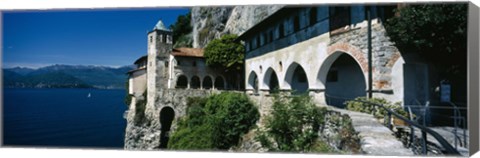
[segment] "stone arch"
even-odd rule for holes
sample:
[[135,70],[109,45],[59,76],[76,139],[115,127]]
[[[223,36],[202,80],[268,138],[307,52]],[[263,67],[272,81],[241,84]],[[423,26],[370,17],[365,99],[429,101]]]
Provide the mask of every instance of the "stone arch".
[[225,89],[225,79],[221,76],[217,76],[215,79],[214,83],[214,87],[217,89],[221,90]]
[[[361,51],[354,47],[347,44],[339,43],[341,44],[335,44],[334,46],[328,47],[328,55],[323,61],[317,74],[317,82],[320,83],[320,89],[325,89],[325,84],[327,77],[326,79],[329,70],[332,65],[342,54],[346,54],[353,58],[355,60],[362,71],[365,80],[365,84],[368,85],[368,80],[367,76],[368,72],[368,62],[363,55]],[[340,51],[342,50],[350,50],[353,52]],[[334,51],[335,52],[330,52],[330,51]]]
[[350,54],[343,52],[337,51],[326,58],[322,64],[319,70],[317,77],[317,81],[319,81],[325,90],[326,104],[336,106],[344,109],[344,101],[358,97],[366,95],[367,81],[366,76],[357,60]]
[[166,148],[168,143],[169,137],[169,132],[173,121],[175,117],[175,112],[173,108],[169,106],[164,106],[160,111],[160,123],[161,127],[160,140],[160,148]]
[[182,74],[183,75],[179,75],[176,80],[176,84],[175,88],[188,88],[188,78],[186,76]]
[[191,79],[190,84],[190,88],[194,89],[198,89],[202,86],[200,86],[201,81],[200,83],[200,78],[198,76],[194,75]]
[[293,62],[293,63],[289,65],[285,73],[284,84],[285,82],[285,87],[290,89],[296,94],[307,92],[309,88],[309,83],[307,75],[305,69],[299,64],[295,62]]
[[214,86],[213,85],[212,77],[207,75],[208,76],[205,76],[202,83],[202,87],[205,89],[210,89]]
[[256,94],[258,91],[259,86],[258,77],[256,73],[254,72],[256,71],[251,71],[248,77],[248,80],[247,89],[253,89]]
[[362,70],[362,72],[367,73],[368,73],[368,59],[365,58],[365,53],[364,53],[358,48],[354,46],[347,43],[342,42],[338,42],[328,47],[327,50],[328,58],[333,55],[339,52],[347,53],[355,59],[360,66]]
[[263,79],[263,88],[269,90],[270,90],[271,93],[274,90],[279,88],[278,78],[277,74],[274,69],[270,67],[265,71]]

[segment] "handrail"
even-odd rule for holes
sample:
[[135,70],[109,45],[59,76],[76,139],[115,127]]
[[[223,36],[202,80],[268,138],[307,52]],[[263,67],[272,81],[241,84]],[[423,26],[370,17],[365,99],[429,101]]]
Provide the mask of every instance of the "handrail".
[[[454,123],[455,127],[454,131],[455,137],[455,148],[457,148],[457,139],[461,141],[461,138],[456,136],[457,134],[457,127],[458,129],[457,123],[461,123],[463,126],[463,146],[466,146],[467,142],[466,141],[466,135],[465,122],[464,118],[461,114],[460,110],[458,106],[452,102],[449,102],[450,105],[454,107]],[[460,121],[457,119],[460,119],[461,122],[457,122]]]
[[428,133],[434,137],[446,150],[447,154],[458,155],[462,155],[452,146],[440,135],[436,132],[424,126],[414,122],[410,120],[405,118],[399,114],[384,106],[383,105],[369,102],[357,100],[350,100],[353,101],[360,102],[369,104],[380,107],[384,109],[389,113],[394,115],[398,118],[402,120],[410,125],[412,125]]

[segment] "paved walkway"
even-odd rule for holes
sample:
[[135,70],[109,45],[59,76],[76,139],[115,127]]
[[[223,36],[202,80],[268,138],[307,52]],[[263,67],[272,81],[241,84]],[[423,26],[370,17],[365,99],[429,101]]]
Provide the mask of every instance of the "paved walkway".
[[[460,139],[461,140],[457,140],[457,146],[458,150],[462,156],[468,156],[469,154],[468,144],[470,139],[469,138],[469,130],[466,130],[465,133],[466,141],[466,145],[463,145],[464,136],[463,135],[463,129],[458,129],[456,135],[454,133],[454,128],[452,127],[432,127],[432,129],[441,135],[454,147],[455,147],[455,137],[459,137]],[[434,140],[436,141],[437,140],[433,138],[429,138],[427,135],[427,139]]]
[[361,147],[365,154],[372,155],[399,156],[413,156],[414,154],[411,150],[404,147],[402,143],[393,136],[393,132],[383,125],[378,122],[373,116],[368,114],[340,109],[332,107],[332,110],[340,112],[340,113],[349,115],[352,120],[352,124],[356,132],[359,132],[359,136],[361,136]]
[[[440,135],[455,148],[455,137],[459,137],[460,139],[459,141],[457,138],[457,151],[463,156],[468,156],[469,154],[468,144],[469,136],[469,132],[467,129],[466,132],[467,148],[463,147],[459,144],[463,144],[463,130],[459,129],[456,135],[453,132],[454,128],[452,127],[428,127],[438,133]],[[429,134],[427,134],[427,141],[433,143],[437,146],[441,147],[442,146],[434,137]],[[415,134],[417,138],[421,138],[421,130],[414,128],[415,130]],[[408,132],[411,129],[407,129]]]

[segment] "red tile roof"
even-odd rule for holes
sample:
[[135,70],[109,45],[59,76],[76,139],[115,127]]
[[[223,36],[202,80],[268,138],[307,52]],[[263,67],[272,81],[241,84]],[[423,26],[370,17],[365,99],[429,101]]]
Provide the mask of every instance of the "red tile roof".
[[135,64],[137,64],[143,61],[146,61],[147,59],[147,55],[145,55],[137,59],[134,63]]
[[203,57],[204,54],[204,50],[200,48],[190,48],[183,47],[179,48],[175,48],[173,49],[171,54],[174,56],[178,56],[191,57]]

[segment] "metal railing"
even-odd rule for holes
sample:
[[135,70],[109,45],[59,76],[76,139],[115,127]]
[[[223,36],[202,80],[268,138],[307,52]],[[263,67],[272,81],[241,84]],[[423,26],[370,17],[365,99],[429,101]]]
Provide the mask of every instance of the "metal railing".
[[[389,120],[392,118],[392,115],[408,124],[411,128],[413,132],[413,127],[415,127],[421,130],[422,134],[422,153],[426,155],[427,153],[427,133],[434,137],[440,144],[444,149],[445,149],[444,154],[451,155],[456,155],[461,156],[461,154],[446,140],[439,134],[431,129],[425,126],[406,118],[392,110],[388,108],[383,105],[366,101],[356,100],[350,98],[338,97],[325,94],[326,98],[327,98],[327,102],[333,99],[339,100],[352,101],[359,102],[372,105],[383,109],[387,112],[386,119]],[[392,129],[393,126],[390,121],[385,121],[387,122],[387,126],[388,128]],[[413,135],[412,134],[411,141],[413,137]]]
[[[440,116],[444,118],[452,118],[453,126],[453,131],[451,131],[453,135],[454,140],[453,144],[454,144],[456,150],[458,150],[459,143],[461,147],[467,147],[467,135],[466,133],[467,129],[466,125],[467,125],[465,116],[462,116],[461,110],[466,110],[466,108],[464,107],[459,107],[457,106],[453,103],[450,102],[447,104],[451,106],[434,106],[412,105],[405,105],[405,106],[408,110],[411,116],[413,114],[412,109],[416,109],[421,112],[417,112],[417,114],[421,113],[420,117],[417,117],[416,120],[419,120],[421,117],[424,121],[428,115],[435,115]],[[452,110],[453,112],[453,116],[451,115],[440,114],[438,113],[432,112],[432,110]],[[441,122],[444,124],[451,124],[451,122]],[[463,131],[460,135],[459,131]],[[409,119],[413,120],[413,117]],[[426,123],[422,125],[426,126]]]

